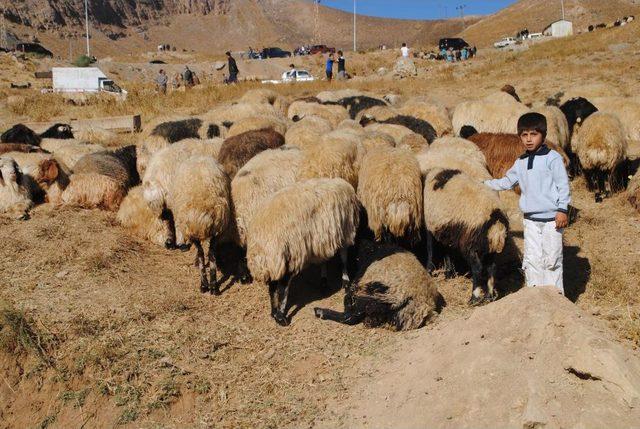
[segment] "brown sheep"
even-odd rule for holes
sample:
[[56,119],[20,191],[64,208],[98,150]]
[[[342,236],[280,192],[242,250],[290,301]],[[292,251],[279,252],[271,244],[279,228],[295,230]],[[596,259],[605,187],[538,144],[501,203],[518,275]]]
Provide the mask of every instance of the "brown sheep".
[[284,145],[285,139],[281,134],[271,129],[262,129],[264,130],[250,131],[226,139],[222,145],[219,152],[218,159],[224,170],[228,175],[231,180],[237,172],[243,165],[257,154],[268,149],[273,149]]

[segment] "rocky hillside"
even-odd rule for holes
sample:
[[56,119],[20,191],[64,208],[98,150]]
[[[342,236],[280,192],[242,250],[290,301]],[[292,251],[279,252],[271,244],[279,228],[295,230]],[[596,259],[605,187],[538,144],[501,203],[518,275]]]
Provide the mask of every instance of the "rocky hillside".
[[[94,52],[100,56],[154,49],[155,44],[168,43],[181,49],[220,53],[227,49],[245,49],[249,46],[258,47],[274,45],[289,49],[302,44],[324,43],[347,49],[352,46],[352,14],[323,6],[319,8],[317,32],[315,8],[311,2],[299,0],[148,0],[142,1],[120,0],[89,0],[90,15]],[[57,54],[66,56],[70,50],[81,50],[84,23],[83,0],[26,0],[9,4],[3,12],[12,29],[23,38],[36,36]],[[406,42],[412,45],[432,46],[441,37],[456,35],[464,28],[460,19],[427,21],[398,20],[367,17],[359,17],[358,48],[376,47],[381,44],[393,46]],[[478,18],[468,18],[467,25],[476,22]]]
[[[561,3],[557,0],[520,0],[512,5],[492,15],[488,16],[475,24],[470,26],[462,33],[464,37],[472,40],[480,46],[488,46],[505,36],[512,36],[522,29],[527,28],[532,32],[541,32],[551,23],[562,18]],[[565,12],[565,18],[573,22],[575,32],[585,31],[590,24],[611,23],[621,17],[640,13],[640,2],[633,0],[564,0]]]

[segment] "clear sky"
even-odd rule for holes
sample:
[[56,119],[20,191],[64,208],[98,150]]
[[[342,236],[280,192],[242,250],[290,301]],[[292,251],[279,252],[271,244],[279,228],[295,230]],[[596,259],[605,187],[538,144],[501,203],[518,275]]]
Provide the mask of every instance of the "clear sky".
[[[460,11],[455,8],[460,5],[465,5],[464,10],[465,15],[488,14],[495,12],[516,1],[514,0],[356,0],[357,13],[365,15],[409,19],[436,19],[455,16],[460,16]],[[353,11],[353,0],[320,0],[320,4],[349,11]]]

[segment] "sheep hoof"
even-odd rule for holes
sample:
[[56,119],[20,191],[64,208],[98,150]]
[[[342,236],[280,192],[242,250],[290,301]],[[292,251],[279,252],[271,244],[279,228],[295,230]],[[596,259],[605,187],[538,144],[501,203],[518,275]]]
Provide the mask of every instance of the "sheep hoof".
[[191,247],[191,244],[183,244],[173,248],[176,248],[183,252],[189,251]]
[[349,280],[343,279],[342,282],[342,289],[344,290],[348,290],[350,288],[351,282]]
[[316,307],[314,309],[314,313],[316,317],[320,319],[324,319],[324,312],[322,308]]
[[484,297],[483,301],[486,303],[490,303],[496,301],[498,297],[496,293],[492,293],[494,294],[488,294]]
[[600,203],[604,200],[603,199],[601,195],[596,195],[595,197],[595,201],[596,203]]
[[174,240],[168,239],[167,239],[164,244],[166,249],[171,250],[172,250],[176,249],[176,245]]
[[219,296],[221,295],[221,292],[219,287],[217,283],[214,284],[209,287],[209,290],[212,295]]
[[201,293],[205,293],[209,292],[209,286],[207,281],[205,280],[207,279],[203,279],[201,280],[200,289]]
[[289,326],[290,322],[285,315],[279,312],[276,312],[273,316],[273,317],[277,323],[281,326]]
[[28,213],[24,213],[23,215],[18,218],[18,220],[22,221],[26,221],[30,219],[30,215]]
[[468,304],[471,306],[478,306],[482,304],[484,300],[484,298],[476,297],[477,296],[472,296],[469,301]]

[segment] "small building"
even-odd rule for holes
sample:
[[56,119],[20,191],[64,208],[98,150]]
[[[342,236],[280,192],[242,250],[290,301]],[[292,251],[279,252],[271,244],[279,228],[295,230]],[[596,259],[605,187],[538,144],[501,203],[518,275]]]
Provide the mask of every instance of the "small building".
[[571,21],[563,20],[559,20],[552,23],[544,29],[543,33],[545,36],[558,37],[565,37],[573,35],[573,25]]

